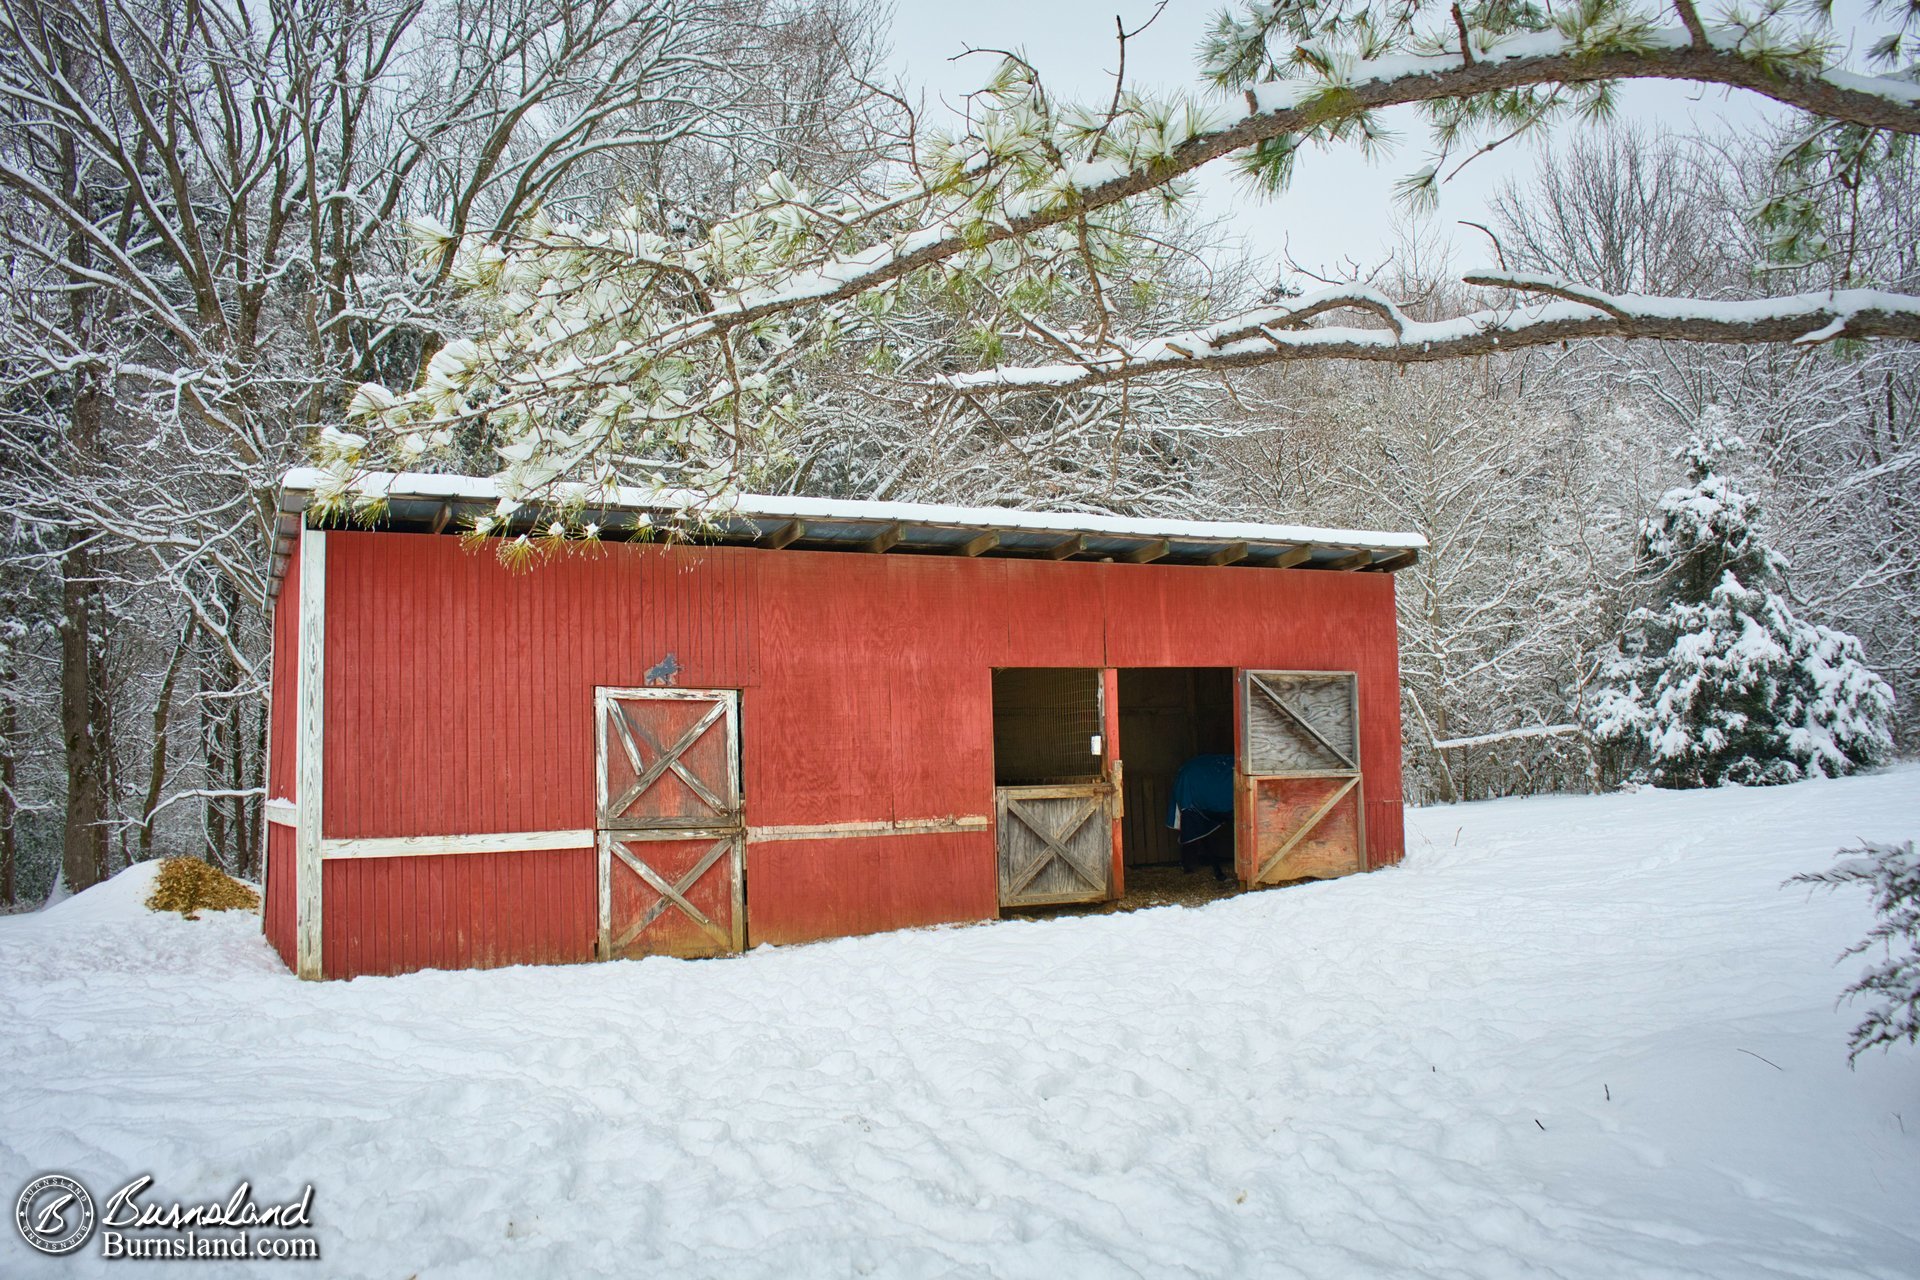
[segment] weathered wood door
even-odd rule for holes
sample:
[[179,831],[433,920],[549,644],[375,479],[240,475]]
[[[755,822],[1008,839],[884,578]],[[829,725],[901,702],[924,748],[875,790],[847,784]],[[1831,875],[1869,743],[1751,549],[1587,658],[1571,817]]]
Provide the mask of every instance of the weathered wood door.
[[1242,882],[1254,886],[1298,879],[1334,877],[1365,869],[1357,680],[1352,672],[1244,671],[1240,673],[1241,745],[1237,869]]
[[1105,780],[1075,784],[998,787],[995,792],[1000,898],[1003,908],[1099,901],[1111,897],[1115,788]]
[[596,691],[599,957],[612,958],[648,955],[707,956],[739,951],[744,945],[744,840],[738,747],[738,693],[730,690],[638,689],[603,688]]

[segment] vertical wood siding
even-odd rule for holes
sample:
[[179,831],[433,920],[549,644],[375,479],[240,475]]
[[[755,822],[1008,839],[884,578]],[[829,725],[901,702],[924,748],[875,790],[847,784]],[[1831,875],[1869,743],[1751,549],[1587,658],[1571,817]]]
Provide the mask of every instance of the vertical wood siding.
[[[450,537],[342,531],[329,536],[326,836],[330,838],[589,828],[593,825],[593,688],[667,684],[740,690],[745,813],[751,826],[786,826],[992,813],[991,676],[993,666],[1199,666],[1358,671],[1370,863],[1399,858],[1400,737],[1393,579],[1386,575],[608,544],[516,573]],[[326,957],[330,977],[456,964],[585,958],[595,911],[591,854],[527,853],[328,862]],[[994,851],[991,833],[754,842],[746,852],[749,942],[790,942],[996,914]]]
[[597,937],[597,871],[592,849],[566,851],[327,860],[323,865],[326,917],[323,929],[324,966],[327,977],[398,973],[423,968],[482,968],[524,963],[547,964],[591,960]]
[[583,549],[519,573],[506,568],[488,551],[467,551],[455,538],[338,532],[329,538],[326,838],[587,828],[593,826],[593,693],[596,685],[639,686],[655,681],[686,687],[741,687],[754,684],[752,557],[620,545]]
[[747,865],[749,939],[751,943],[793,943],[900,928],[992,918],[998,909],[995,846],[992,831],[902,837],[768,842],[749,846]]
[[293,828],[275,823],[267,827],[267,889],[262,909],[263,931],[267,940],[289,968],[294,970],[297,961],[296,946],[295,842]]

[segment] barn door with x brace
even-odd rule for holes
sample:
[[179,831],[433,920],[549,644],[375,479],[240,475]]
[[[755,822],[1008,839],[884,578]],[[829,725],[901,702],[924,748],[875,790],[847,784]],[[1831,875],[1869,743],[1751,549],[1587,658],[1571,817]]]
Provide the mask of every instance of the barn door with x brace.
[[738,746],[738,692],[730,690],[640,689],[596,689],[597,820],[599,957],[614,958],[647,955],[708,956],[740,951],[744,944],[744,842]]
[[[1090,677],[1084,706],[1070,696],[1076,714],[1057,718],[1090,733],[1085,739],[1068,732],[1063,756],[1037,772],[1059,775],[1045,781],[998,786],[994,790],[999,897],[1002,908],[1097,902],[1115,898],[1118,888],[1115,878],[1121,814],[1121,765],[1116,752],[1118,713],[1113,669],[1095,669],[1073,673]],[[1057,737],[1061,725],[1050,726]]]
[[1364,811],[1360,763],[1357,681],[1351,672],[1249,671],[1240,672],[1240,757],[1236,862],[1240,879],[1250,887],[1298,879],[1338,876],[1365,869]]

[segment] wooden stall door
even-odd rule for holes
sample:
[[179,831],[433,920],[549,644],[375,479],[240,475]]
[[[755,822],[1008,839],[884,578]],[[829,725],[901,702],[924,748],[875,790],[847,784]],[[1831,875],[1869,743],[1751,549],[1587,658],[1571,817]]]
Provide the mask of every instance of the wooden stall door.
[[1250,887],[1306,878],[1329,878],[1363,870],[1366,864],[1356,676],[1347,672],[1244,671],[1240,674],[1241,746],[1239,806],[1242,837],[1237,843],[1236,859],[1239,878]]
[[599,956],[604,959],[649,955],[708,956],[740,951],[744,945],[744,842],[738,745],[738,693],[730,690],[637,689],[596,689],[596,785],[599,892]]
[[1103,901],[1111,896],[1114,853],[1114,787],[1105,781],[1074,784],[998,787],[995,793],[1001,907],[1020,907]]

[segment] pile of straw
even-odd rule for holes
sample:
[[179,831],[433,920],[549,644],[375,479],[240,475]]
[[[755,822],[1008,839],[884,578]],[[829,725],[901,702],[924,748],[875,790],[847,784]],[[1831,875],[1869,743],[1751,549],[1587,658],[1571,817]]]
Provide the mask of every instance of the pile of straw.
[[189,920],[197,919],[200,910],[258,910],[260,902],[258,893],[200,858],[176,857],[163,860],[146,904],[149,909],[157,912],[176,911]]

